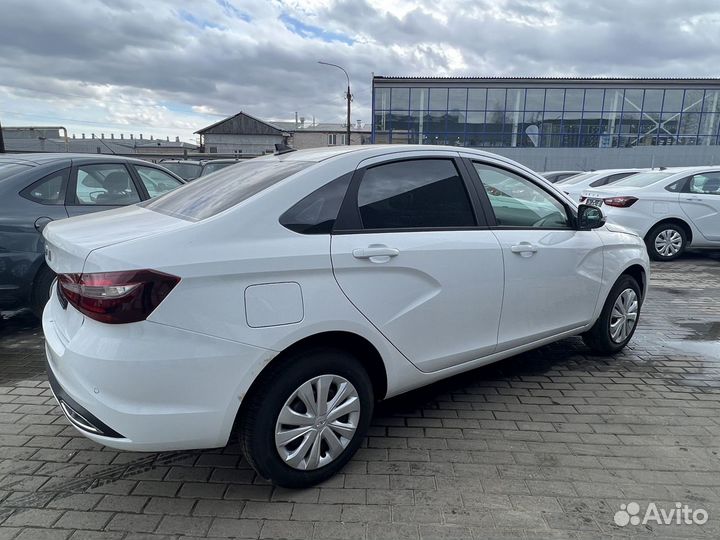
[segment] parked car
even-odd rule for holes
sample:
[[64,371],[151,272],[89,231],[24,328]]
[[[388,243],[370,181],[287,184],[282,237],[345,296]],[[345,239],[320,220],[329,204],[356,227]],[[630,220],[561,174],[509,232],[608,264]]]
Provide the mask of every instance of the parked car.
[[[45,229],[47,260],[60,277],[43,316],[50,384],[70,422],[90,439],[115,448],[150,451],[224,446],[236,425],[245,455],[259,475],[285,487],[309,486],[330,477],[350,459],[367,433],[375,402],[578,333],[597,355],[619,352],[631,340],[648,286],[648,258],[642,239],[621,227],[605,224],[599,208],[579,206],[537,174],[506,158],[470,149],[412,145],[367,145],[297,151],[253,159],[195,181],[159,199],[115,211],[52,223]],[[510,183],[535,197],[512,200]],[[500,186],[506,195],[489,194]]]
[[200,177],[222,169],[231,165],[239,163],[237,159],[217,159],[215,160],[205,160],[201,161],[187,160],[163,160],[160,164],[164,167],[170,170],[187,181],[195,180]]
[[16,154],[0,156],[0,309],[11,309],[29,307],[39,316],[49,295],[50,285],[55,276],[44,262],[44,248],[41,230],[51,221],[136,203],[167,192],[183,184],[181,179],[160,167],[138,159],[104,155],[60,154]]
[[545,179],[552,183],[567,179],[573,176],[583,173],[585,171],[549,171],[540,173]]
[[644,238],[651,258],[662,262],[678,258],[688,246],[699,248],[720,247],[720,167],[684,167],[654,170],[634,175],[602,189],[588,189],[583,192],[581,201],[602,208],[610,220],[626,227]]
[[585,189],[603,186],[614,183],[627,177],[642,171],[643,169],[607,169],[584,173],[567,179],[556,182],[556,185],[574,200],[578,203],[582,193]]

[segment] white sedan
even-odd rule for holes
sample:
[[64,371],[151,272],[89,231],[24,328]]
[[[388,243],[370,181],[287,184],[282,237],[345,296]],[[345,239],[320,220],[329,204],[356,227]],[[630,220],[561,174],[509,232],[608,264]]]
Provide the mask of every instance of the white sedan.
[[579,202],[581,195],[586,189],[595,188],[599,188],[622,180],[622,179],[640,172],[644,169],[608,169],[602,170],[592,171],[576,175],[556,183],[557,187],[562,190],[575,201]]
[[445,147],[392,145],[305,150],[253,159],[202,178],[158,199],[129,208],[51,223],[45,230],[48,263],[59,277],[43,316],[50,385],[69,421],[90,439],[115,448],[154,451],[225,446],[235,425],[248,461],[261,476],[283,486],[308,486],[328,478],[345,464],[362,443],[377,401],[578,333],[594,353],[611,354],[623,349],[633,335],[648,285],[648,258],[641,238],[620,227],[605,224],[600,209],[574,203],[536,173],[505,158],[478,151]]
[[601,207],[610,221],[626,227],[644,238],[650,255],[653,259],[663,261],[675,259],[690,245],[697,248],[720,247],[720,167],[685,167],[655,170],[635,175],[603,189],[588,189],[582,195],[581,202]]

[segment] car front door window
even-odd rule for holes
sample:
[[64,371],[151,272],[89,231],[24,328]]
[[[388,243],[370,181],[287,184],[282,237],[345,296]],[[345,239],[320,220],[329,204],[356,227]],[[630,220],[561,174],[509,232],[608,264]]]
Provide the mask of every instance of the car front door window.
[[508,171],[480,163],[474,163],[474,167],[480,178],[486,192],[496,218],[497,225],[502,227],[551,228],[566,229],[570,227],[568,216],[565,207],[554,197],[533,183]]

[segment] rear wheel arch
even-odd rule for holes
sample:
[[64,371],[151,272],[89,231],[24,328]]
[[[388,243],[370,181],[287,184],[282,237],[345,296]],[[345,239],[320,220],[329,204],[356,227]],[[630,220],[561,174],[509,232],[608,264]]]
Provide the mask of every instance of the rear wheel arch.
[[47,300],[44,296],[45,291],[49,292],[52,282],[55,278],[55,274],[44,261],[39,266],[34,275],[29,291],[28,302],[29,306],[33,312],[38,318],[42,318],[42,311]]
[[366,370],[372,383],[375,400],[382,400],[387,392],[387,374],[383,359],[374,345],[365,338],[355,333],[344,331],[330,331],[316,334],[303,338],[284,349],[271,360],[256,377],[243,398],[236,415],[234,431],[239,428],[239,421],[242,417],[245,410],[245,406],[251,401],[250,397],[257,392],[262,392],[263,385],[267,383],[268,376],[276,371],[276,367],[287,358],[312,349],[330,347],[354,356]]
[[680,227],[684,230],[686,237],[688,245],[692,243],[693,238],[692,229],[688,222],[680,218],[667,218],[659,221],[652,226],[648,231],[645,236],[645,240],[649,240],[648,239],[650,235],[657,227],[661,225],[672,224],[676,225]]

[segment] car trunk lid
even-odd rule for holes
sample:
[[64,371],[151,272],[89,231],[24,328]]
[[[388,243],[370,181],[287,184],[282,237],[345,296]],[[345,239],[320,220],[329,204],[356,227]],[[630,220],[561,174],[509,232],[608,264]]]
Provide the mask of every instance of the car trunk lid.
[[190,222],[148,210],[138,206],[130,206],[118,209],[51,222],[43,231],[45,242],[45,254],[47,263],[55,273],[81,273],[89,254],[96,249],[192,225]]

